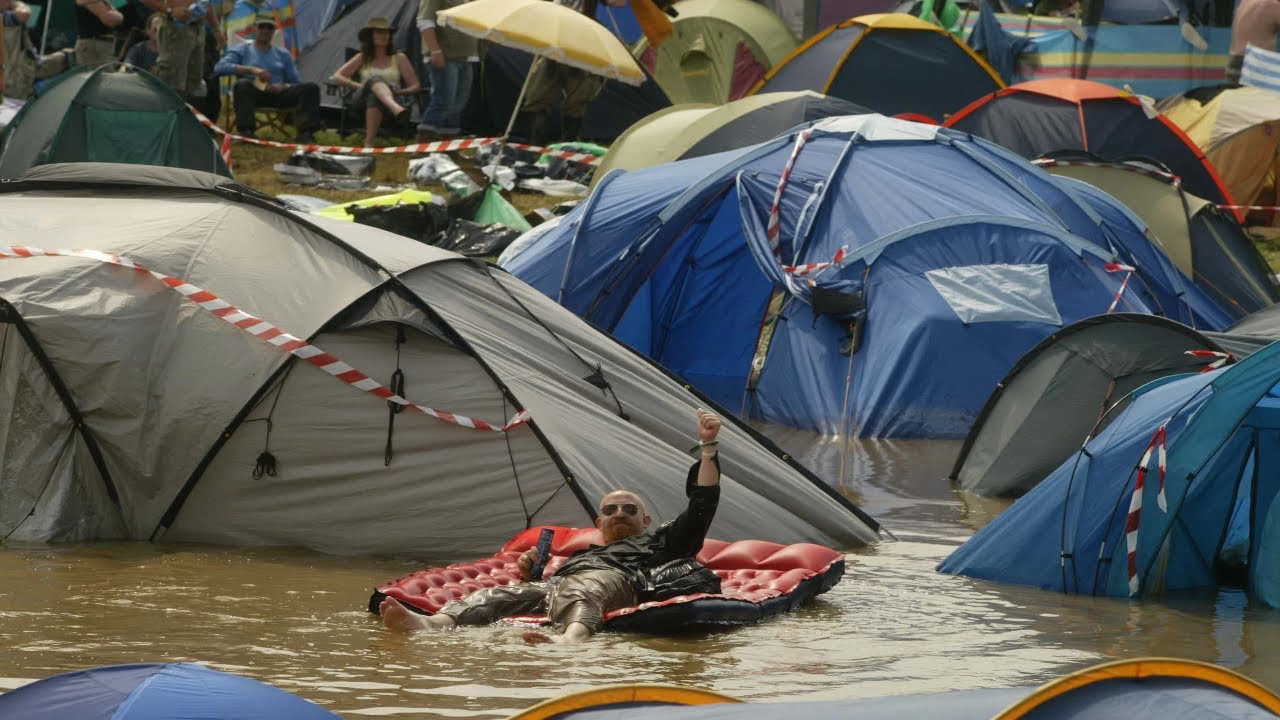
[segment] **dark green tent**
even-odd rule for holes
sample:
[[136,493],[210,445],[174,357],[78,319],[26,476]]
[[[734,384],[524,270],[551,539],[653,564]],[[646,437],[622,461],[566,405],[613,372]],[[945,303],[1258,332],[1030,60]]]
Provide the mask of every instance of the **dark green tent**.
[[53,81],[36,99],[26,104],[0,136],[0,179],[18,178],[34,165],[69,162],[107,162],[178,167],[209,172],[232,177],[215,144],[178,95],[151,74],[129,68],[118,71],[109,65],[94,69],[77,68]]

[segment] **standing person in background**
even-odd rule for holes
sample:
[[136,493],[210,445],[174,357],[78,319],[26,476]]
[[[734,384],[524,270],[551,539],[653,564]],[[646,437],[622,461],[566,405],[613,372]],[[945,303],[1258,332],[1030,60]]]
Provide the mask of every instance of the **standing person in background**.
[[421,34],[425,64],[430,82],[430,99],[418,128],[418,142],[452,138],[461,132],[460,123],[461,114],[470,96],[474,63],[479,61],[479,44],[475,38],[448,27],[438,26],[436,22],[436,12],[466,4],[469,0],[420,0],[417,24]]
[[163,14],[155,36],[158,53],[154,74],[188,101],[211,90],[204,88],[202,83],[205,45],[204,23],[208,23],[213,28],[219,45],[225,45],[225,39],[222,35],[216,13],[209,7],[209,0],[140,0],[144,5],[155,12]]
[[227,49],[214,68],[215,76],[229,75],[237,77],[232,93],[237,129],[240,135],[252,137],[256,129],[256,111],[258,107],[289,109],[296,107],[299,115],[297,141],[306,145],[314,142],[314,134],[321,126],[319,111],[320,97],[319,86],[311,82],[301,82],[297,67],[289,51],[271,44],[277,28],[276,20],[269,15],[260,15],[256,21],[254,40]]
[[[530,142],[534,145],[545,145],[555,140],[550,131],[550,112],[558,102],[561,107],[562,129],[559,139],[572,141],[578,139],[587,106],[603,87],[604,79],[583,70],[544,59],[534,59],[537,66],[533,68],[523,109],[530,114]],[[581,12],[594,20],[598,0],[552,0]],[[626,6],[626,0],[605,0],[608,5],[618,7]]]
[[1280,33],[1280,0],[1241,0],[1235,11],[1232,27],[1226,78],[1228,84],[1238,84],[1243,66],[1243,58],[1246,48],[1250,44],[1265,50],[1273,51],[1277,49],[1277,38]]
[[397,101],[397,97],[411,96],[422,89],[411,63],[406,54],[393,50],[392,39],[395,30],[384,17],[373,17],[358,33],[361,50],[335,72],[331,80],[341,85],[359,90],[354,99],[356,105],[365,107],[365,147],[372,147],[385,115],[401,120],[408,116],[409,109]]
[[27,30],[27,23],[31,16],[31,10],[26,4],[17,0],[0,0],[0,76],[0,92],[11,97],[26,98],[31,94],[35,75],[36,65]]
[[118,27],[124,20],[122,13],[113,7],[108,0],[75,0],[75,23],[77,39],[74,45],[76,64],[91,68],[116,61],[114,28]]

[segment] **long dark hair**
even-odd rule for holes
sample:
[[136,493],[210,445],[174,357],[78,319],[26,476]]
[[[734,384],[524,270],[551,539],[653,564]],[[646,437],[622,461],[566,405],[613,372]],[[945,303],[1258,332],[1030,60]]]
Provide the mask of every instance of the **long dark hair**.
[[[373,41],[373,34],[378,30],[369,30],[366,32],[362,32],[359,37],[361,48],[362,64],[370,64],[374,60],[376,51]],[[394,38],[388,29],[388,43],[386,48],[387,56],[393,59],[397,52],[398,52],[394,45]]]

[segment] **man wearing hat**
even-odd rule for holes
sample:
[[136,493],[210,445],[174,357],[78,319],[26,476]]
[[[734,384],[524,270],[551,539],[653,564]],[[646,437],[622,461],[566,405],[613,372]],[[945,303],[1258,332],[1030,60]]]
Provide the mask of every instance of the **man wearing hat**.
[[321,126],[319,111],[320,91],[317,84],[301,81],[295,62],[288,50],[272,45],[272,39],[278,27],[273,17],[263,14],[258,16],[255,22],[255,33],[252,40],[229,48],[215,66],[215,76],[229,75],[237,77],[232,92],[238,134],[252,137],[256,129],[256,110],[260,107],[287,109],[298,108],[298,143],[314,143],[314,134]]
[[478,41],[473,37],[449,27],[437,25],[436,15],[440,11],[466,4],[469,0],[420,0],[417,26],[421,33],[424,62],[430,81],[430,98],[419,127],[418,140],[422,142],[452,137],[460,133],[460,116],[469,98],[472,84],[472,64],[479,61]]

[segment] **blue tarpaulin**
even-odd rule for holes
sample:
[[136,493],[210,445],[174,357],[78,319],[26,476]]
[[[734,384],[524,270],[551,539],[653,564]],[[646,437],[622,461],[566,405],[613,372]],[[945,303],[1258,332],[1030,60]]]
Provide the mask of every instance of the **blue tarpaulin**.
[[[717,402],[746,416],[831,434],[849,426],[864,436],[962,437],[996,383],[1024,352],[1063,324],[1106,312],[1124,277],[1103,267],[1117,258],[1115,233],[1087,202],[1026,161],[985,141],[936,127],[865,114],[819,121],[801,148],[779,200],[777,256],[765,230],[781,174],[795,147],[795,132],[756,147],[605,177],[582,205],[551,228],[536,228],[499,259],[513,274],[671,370]],[[1159,295],[1176,296],[1163,273],[1143,271],[1124,296],[1128,311],[1150,312]],[[843,248],[841,263],[803,276],[782,268],[832,261]],[[855,321],[859,347],[851,358],[850,321]]]

